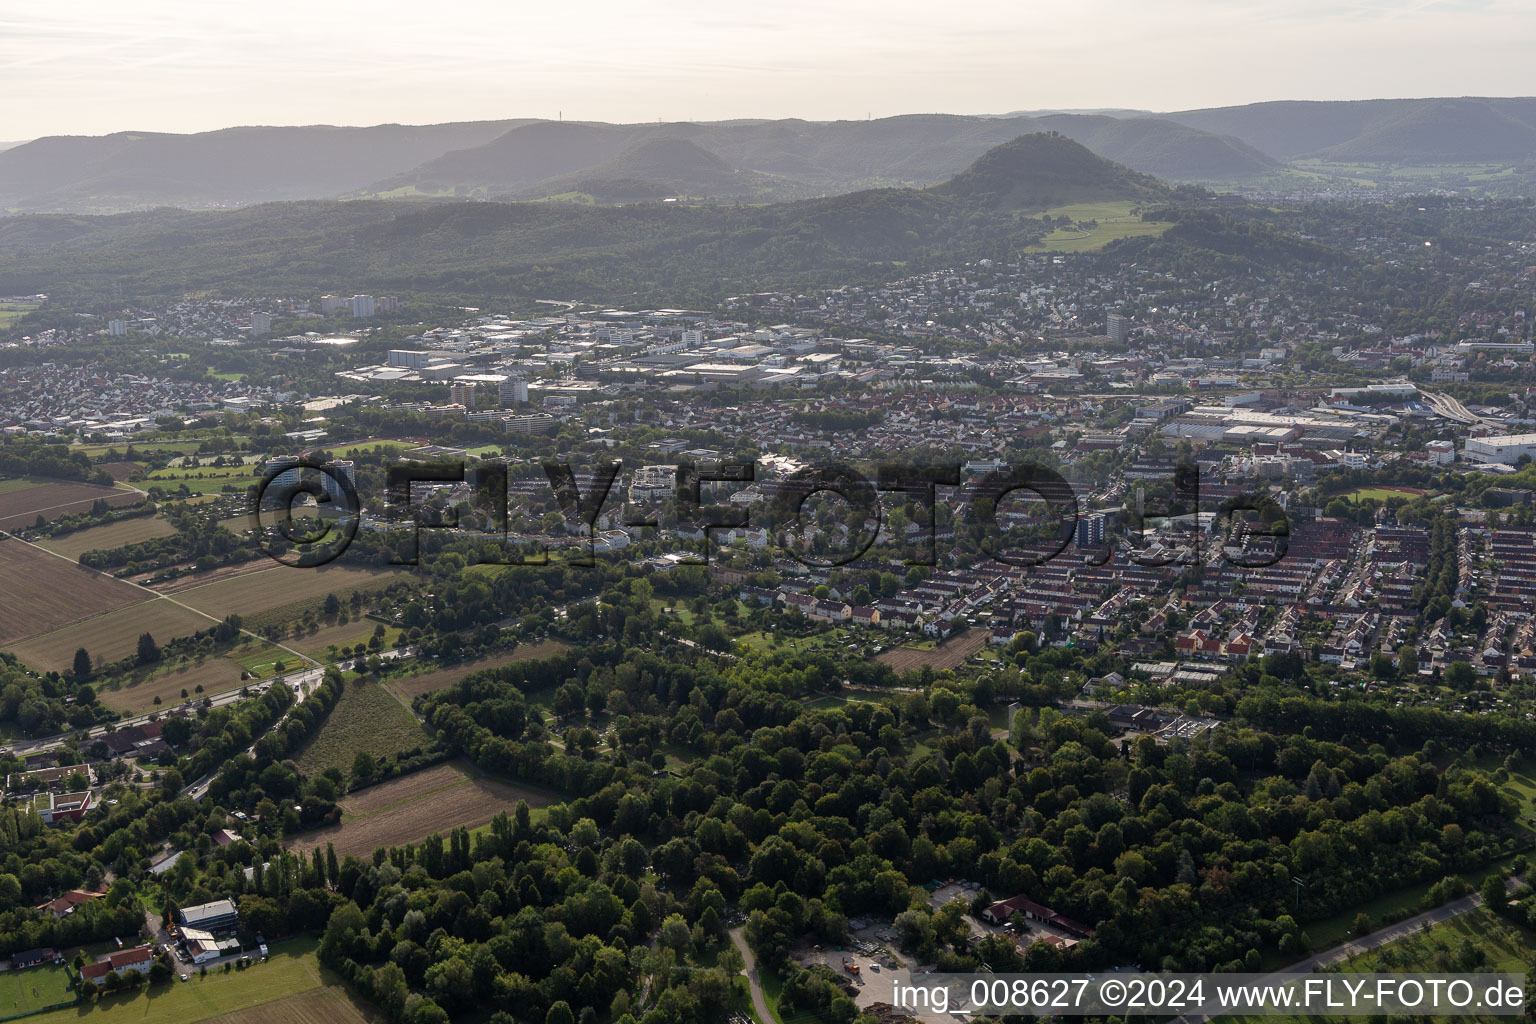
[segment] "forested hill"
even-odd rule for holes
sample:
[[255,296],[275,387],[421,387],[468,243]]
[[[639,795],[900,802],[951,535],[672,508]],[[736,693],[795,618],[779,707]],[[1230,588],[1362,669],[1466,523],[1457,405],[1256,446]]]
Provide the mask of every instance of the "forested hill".
[[434,289],[483,294],[566,292],[623,297],[642,287],[734,290],[738,285],[823,280],[866,280],[894,276],[902,269],[987,253],[1007,254],[1039,240],[1048,230],[1038,215],[1048,206],[1065,201],[1173,201],[1177,190],[1103,159],[1064,137],[1038,133],[1021,138],[985,155],[947,185],[930,189],[884,189],[769,206],[717,207],[657,203],[620,207],[587,207],[542,203],[403,204],[375,201],[274,204],[222,213],[164,210],[102,217],[38,216],[0,220],[0,293],[100,294],[113,287],[134,295],[178,294],[195,289],[311,291],[316,280],[342,279],[380,290]]
[[840,194],[873,187],[934,185],[951,177],[992,147],[1026,133],[1057,130],[1102,156],[1164,178],[1187,181],[1225,180],[1269,172],[1275,161],[1235,139],[1164,119],[1062,114],[1038,118],[921,114],[862,121],[813,122],[796,119],[705,123],[628,124],[519,120],[417,126],[236,128],[190,135],[129,131],[101,137],[47,137],[0,151],[0,212],[111,213],[166,205],[190,208],[228,207],[278,200],[343,197],[493,199],[579,195],[583,201],[628,202],[672,194],[774,201]]
[[1281,101],[1177,112],[1161,116],[1192,128],[1235,138],[1281,161],[1310,157],[1341,161],[1424,163],[1536,159],[1536,98],[1495,98],[1463,97],[1353,101]]
[[1085,147],[1057,133],[1037,133],[1020,137],[990,150],[967,169],[932,191],[998,210],[1037,210],[1068,203],[1109,198],[1148,200],[1169,198],[1170,189],[1159,180],[1095,156]]

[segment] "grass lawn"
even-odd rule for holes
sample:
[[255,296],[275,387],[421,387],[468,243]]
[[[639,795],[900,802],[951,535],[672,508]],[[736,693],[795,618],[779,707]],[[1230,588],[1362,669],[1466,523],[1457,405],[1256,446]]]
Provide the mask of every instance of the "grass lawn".
[[232,659],[238,666],[251,674],[252,678],[258,680],[270,675],[276,674],[281,663],[286,671],[299,667],[299,659],[288,652],[275,647],[263,644],[250,646],[232,655]]
[[0,972],[0,1016],[14,1016],[34,1012],[42,1008],[74,1001],[69,973],[65,967],[48,965],[16,971]]
[[[1424,931],[1422,930],[1352,958],[1340,966],[1345,973],[1458,973],[1462,972],[1525,973],[1536,950],[1536,935],[1481,907]],[[1266,1016],[1223,1016],[1220,1020],[1234,1024],[1301,1024],[1318,1018]],[[1478,962],[1458,963],[1458,957],[1467,955]],[[1501,1018],[1461,1018],[1496,1020]]]
[[0,303],[0,330],[6,329],[12,326],[31,312],[38,308],[35,303]]
[[[1311,941],[1311,948],[1315,951],[1324,950],[1340,944],[1351,938],[1354,919],[1362,910],[1370,916],[1376,928],[1418,914],[1425,909],[1421,900],[1433,883],[1423,883],[1383,895],[1365,904],[1353,906],[1329,917],[1307,923],[1303,927]],[[1460,876],[1474,892],[1487,875],[1497,872],[1508,873],[1511,857],[1482,869],[1464,873]]]
[[92,457],[103,455],[110,451],[116,451],[125,458],[130,447],[135,453],[151,453],[168,454],[173,453],[188,454],[196,452],[203,441],[198,438],[189,438],[182,440],[138,441],[123,441],[112,443],[97,443],[72,446],[71,452],[80,452]]
[[169,490],[175,490],[184,485],[191,491],[197,493],[220,493],[228,486],[240,491],[258,482],[260,475],[258,469],[251,465],[223,466],[201,465],[195,468],[185,469],[177,467],[152,471],[141,484],[145,489],[156,486]]
[[[521,661],[549,658],[569,649],[569,645],[557,640],[544,640],[519,645],[478,658],[441,667],[434,661],[412,660],[390,666],[389,673],[382,682],[403,702],[409,703],[420,695],[435,692],[453,685],[470,674]],[[555,689],[550,688],[540,696],[547,702],[552,702]],[[536,692],[530,691],[526,696],[534,703]]]
[[[1343,969],[1354,972],[1395,971],[1434,973],[1470,970],[1492,972],[1525,973],[1536,951],[1536,935],[1484,908],[1480,907],[1436,926],[1427,932],[1421,931],[1351,959]],[[1455,964],[1457,953],[1469,947],[1481,953],[1481,962],[1466,966]]]
[[1405,490],[1388,487],[1375,487],[1373,488],[1360,488],[1341,496],[1356,502],[1367,499],[1373,499],[1384,502],[1394,498],[1409,500],[1422,496],[1417,490]]
[[388,439],[372,439],[349,445],[338,452],[336,449],[327,449],[340,458],[355,458],[361,455],[371,453],[376,449],[381,449],[387,453],[394,454],[413,448],[418,447],[417,443]]
[[[1044,211],[1054,218],[1066,216],[1074,222],[1071,226],[1054,230],[1038,245],[1028,247],[1031,252],[1080,252],[1098,249],[1118,238],[1159,236],[1171,226],[1170,222],[1145,221],[1130,211],[1139,204],[1127,201],[1072,204]],[[1095,227],[1082,227],[1087,222],[1097,222]]]
[[787,1014],[780,1012],[779,1001],[783,986],[783,981],[777,974],[766,969],[760,969],[760,978],[766,1002],[777,1024],[829,1024],[831,1018],[812,1010],[800,1010]]
[[262,1015],[243,1012],[312,992],[326,1003],[321,1013],[273,1015],[276,1020],[295,1021],[310,1019],[345,1024],[368,1019],[365,1008],[347,996],[341,980],[319,966],[315,953],[317,940],[305,938],[271,945],[269,962],[254,964],[245,970],[211,971],[203,978],[192,972],[187,983],[177,981],[151,988],[142,988],[131,994],[105,997],[93,1006],[71,1007],[28,1018],[34,1024],[80,1024],[81,1020],[132,1021],[136,1024],[190,1024],[234,1014],[255,1023]]
[[427,734],[411,713],[380,683],[348,681],[343,695],[314,738],[295,758],[302,772],[308,775],[318,774],[331,766],[350,772],[358,751],[367,751],[377,758],[415,748],[428,739]]
[[1516,797],[1520,802],[1523,816],[1527,819],[1536,817],[1536,778],[1527,764],[1522,764],[1518,770],[1509,773],[1508,781],[1502,788]]

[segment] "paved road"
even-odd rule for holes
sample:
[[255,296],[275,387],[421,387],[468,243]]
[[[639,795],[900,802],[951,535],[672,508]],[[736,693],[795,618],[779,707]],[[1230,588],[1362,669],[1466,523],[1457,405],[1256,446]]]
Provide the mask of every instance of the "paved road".
[[745,966],[743,972],[749,981],[749,990],[754,1012],[760,1024],[774,1024],[774,1018],[769,1008],[762,988],[758,971],[753,954],[744,938],[744,926],[740,926],[729,931],[731,939],[743,957]]
[[[279,727],[289,714],[317,689],[324,677],[324,668],[314,668],[274,678],[273,685],[291,686],[295,693],[294,702],[279,720],[269,728],[268,732]],[[183,793],[191,797],[195,803],[205,796],[218,771],[215,771],[193,781],[184,788]],[[394,660],[412,656],[417,653],[418,648],[412,645],[380,652],[379,657],[384,660]],[[362,659],[355,658],[336,663],[341,670],[352,670]],[[255,742],[244,752],[249,755],[254,752]]]
[[[202,706],[206,701],[209,707],[220,707],[242,700],[241,690],[247,687],[238,687],[207,697],[197,697],[177,705],[166,705],[149,712],[111,723],[112,729],[117,730],[147,723],[155,718],[162,718],[168,713],[183,707]],[[69,738],[83,733],[79,729],[70,732],[32,740],[15,741],[7,745],[9,750],[19,756],[61,744]],[[108,730],[107,726],[101,725],[84,730],[83,735],[89,740],[105,735]],[[247,684],[253,694],[267,689],[267,682],[253,683]]]
[[[295,699],[288,709],[266,732],[278,728],[290,713],[302,703],[305,698],[317,688],[323,678],[323,669],[316,668],[273,678],[272,685],[292,686],[295,692]],[[182,792],[196,802],[206,796],[208,789],[219,770],[215,770],[193,781],[185,786]],[[254,752],[255,742],[243,752],[248,755]]]
[[1505,429],[1505,425],[1495,420],[1488,419],[1471,412],[1463,403],[1451,396],[1440,393],[1421,391],[1420,395],[1434,412],[1447,419],[1466,425],[1480,425],[1495,430]]

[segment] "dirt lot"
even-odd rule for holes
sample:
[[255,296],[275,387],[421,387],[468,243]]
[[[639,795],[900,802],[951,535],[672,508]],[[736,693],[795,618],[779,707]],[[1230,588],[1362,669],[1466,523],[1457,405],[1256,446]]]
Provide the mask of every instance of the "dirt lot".
[[931,650],[920,650],[903,647],[894,648],[879,655],[876,660],[899,672],[920,670],[924,665],[931,665],[936,671],[955,667],[985,647],[988,636],[987,630],[972,628],[950,637]]
[[520,661],[547,658],[568,649],[568,645],[556,640],[545,640],[446,668],[412,675],[405,675],[387,680],[385,685],[408,703],[419,695],[435,692],[453,685],[471,673]]
[[86,618],[147,600],[149,595],[122,582],[41,551],[15,539],[0,540],[0,615],[0,643],[10,643],[49,632]]
[[[8,646],[4,648],[33,667],[45,671],[54,670],[63,672],[71,670],[74,652],[83,645],[93,657],[100,656],[110,663],[134,652],[139,635],[147,631],[161,644],[174,637],[209,628],[216,623],[206,617],[162,600],[152,599],[89,618]],[[53,558],[67,569],[67,563]]]
[[141,516],[105,525],[92,527],[38,542],[42,547],[76,560],[82,553],[92,550],[106,550],[158,537],[168,536],[176,530],[170,522],[153,516]]
[[375,848],[417,841],[434,832],[444,833],[457,826],[476,827],[486,824],[500,811],[512,812],[520,798],[533,807],[546,806],[558,798],[545,790],[477,777],[472,766],[457,762],[434,767],[363,790],[342,800],[343,823],[297,836],[289,848],[305,853],[333,842],[338,856],[371,854]]
[[44,481],[39,479],[26,485],[0,491],[0,529],[8,530],[32,526],[39,514],[50,521],[70,512],[89,511],[95,500],[103,498],[112,506],[132,504],[142,496],[133,491],[110,488],[85,483]]

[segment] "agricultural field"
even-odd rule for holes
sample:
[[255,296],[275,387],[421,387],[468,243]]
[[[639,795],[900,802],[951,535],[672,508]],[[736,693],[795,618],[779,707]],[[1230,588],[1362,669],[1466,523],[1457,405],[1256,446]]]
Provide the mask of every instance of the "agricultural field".
[[98,468],[107,472],[117,481],[122,481],[127,479],[135,472],[143,468],[141,463],[130,461],[117,461],[98,464]]
[[[1131,212],[1138,204],[1128,201],[1071,204],[1044,211],[1054,218],[1067,217],[1074,222],[1071,226],[1058,228],[1046,235],[1040,244],[1029,247],[1028,251],[1075,253],[1098,249],[1112,241],[1123,238],[1158,236],[1172,226],[1169,222],[1143,221],[1139,215]],[[1095,227],[1082,226],[1089,222],[1097,222]]]
[[106,487],[88,483],[52,481],[41,478],[28,478],[24,480],[6,480],[7,486],[0,493],[0,530],[13,530],[32,526],[39,515],[51,521],[67,513],[88,511],[97,499],[104,499],[112,506],[132,504],[142,498],[139,493],[130,489]]
[[486,824],[500,811],[511,813],[520,799],[534,807],[548,806],[560,797],[544,789],[483,778],[467,763],[457,762],[433,767],[362,790],[341,800],[343,822],[299,836],[289,847],[306,854],[311,849],[333,843],[338,856],[370,854],[375,848],[418,841],[431,833],[445,833],[456,826],[476,827]]
[[352,995],[339,983],[329,984],[244,1010],[209,1019],[205,1024],[370,1024],[380,1018],[377,1012]]
[[331,592],[343,598],[354,591],[387,585],[392,580],[389,572],[332,565],[303,569],[268,563],[272,567],[244,573],[234,578],[189,587],[177,592],[179,601],[221,619],[230,614],[239,614],[248,619],[264,612],[321,601]]
[[[97,690],[100,701],[117,711],[129,714],[145,712],[156,707],[155,698],[159,696],[162,707],[182,702],[181,691],[186,690],[190,698],[209,697],[246,685],[262,677],[252,672],[253,679],[241,681],[240,675],[246,668],[241,659],[264,653],[280,656],[287,653],[264,643],[248,640],[226,654],[207,657],[201,660],[182,659],[131,673],[116,690],[99,684]],[[204,687],[201,695],[196,691],[199,686]]]
[[87,550],[106,550],[172,534],[175,530],[171,523],[155,516],[140,516],[101,526],[96,526],[40,541],[40,546],[74,560]]
[[98,656],[110,663],[135,652],[139,635],[147,631],[161,644],[172,638],[206,629],[216,624],[214,620],[165,600],[151,599],[76,622],[3,648],[32,667],[45,671],[67,672],[72,668],[73,656],[78,648],[85,647],[94,658]]
[[937,671],[955,667],[985,648],[989,634],[985,629],[971,628],[952,636],[931,649],[926,650],[908,647],[895,647],[879,655],[877,660],[898,672],[917,671],[927,664]]
[[301,771],[310,776],[317,775],[332,767],[350,771],[357,754],[363,750],[379,758],[419,747],[430,738],[412,713],[391,693],[379,684],[368,681],[349,680],[340,699],[314,737],[295,757]]
[[0,645],[51,632],[76,622],[146,600],[148,596],[144,591],[100,573],[47,553],[18,540],[0,540],[0,579],[6,582],[0,590]]
[[379,1020],[376,1010],[350,995],[341,979],[320,966],[315,955],[315,940],[302,939],[271,945],[269,962],[255,964],[244,970],[211,971],[204,977],[192,972],[188,981],[141,989],[129,994],[105,997],[93,1006],[71,1007],[28,1018],[30,1024],[79,1024],[83,1021],[133,1020],[137,1024],[201,1024],[208,1021],[224,1024],[362,1024]]
[[71,1003],[74,999],[69,972],[66,967],[49,965],[21,970],[0,972],[0,1016],[11,1017],[35,1012],[43,1008],[63,1003]]
[[386,679],[384,685],[403,700],[409,702],[417,696],[447,688],[472,673],[521,661],[547,658],[568,649],[568,644],[555,640],[544,640],[440,669],[403,674]]

